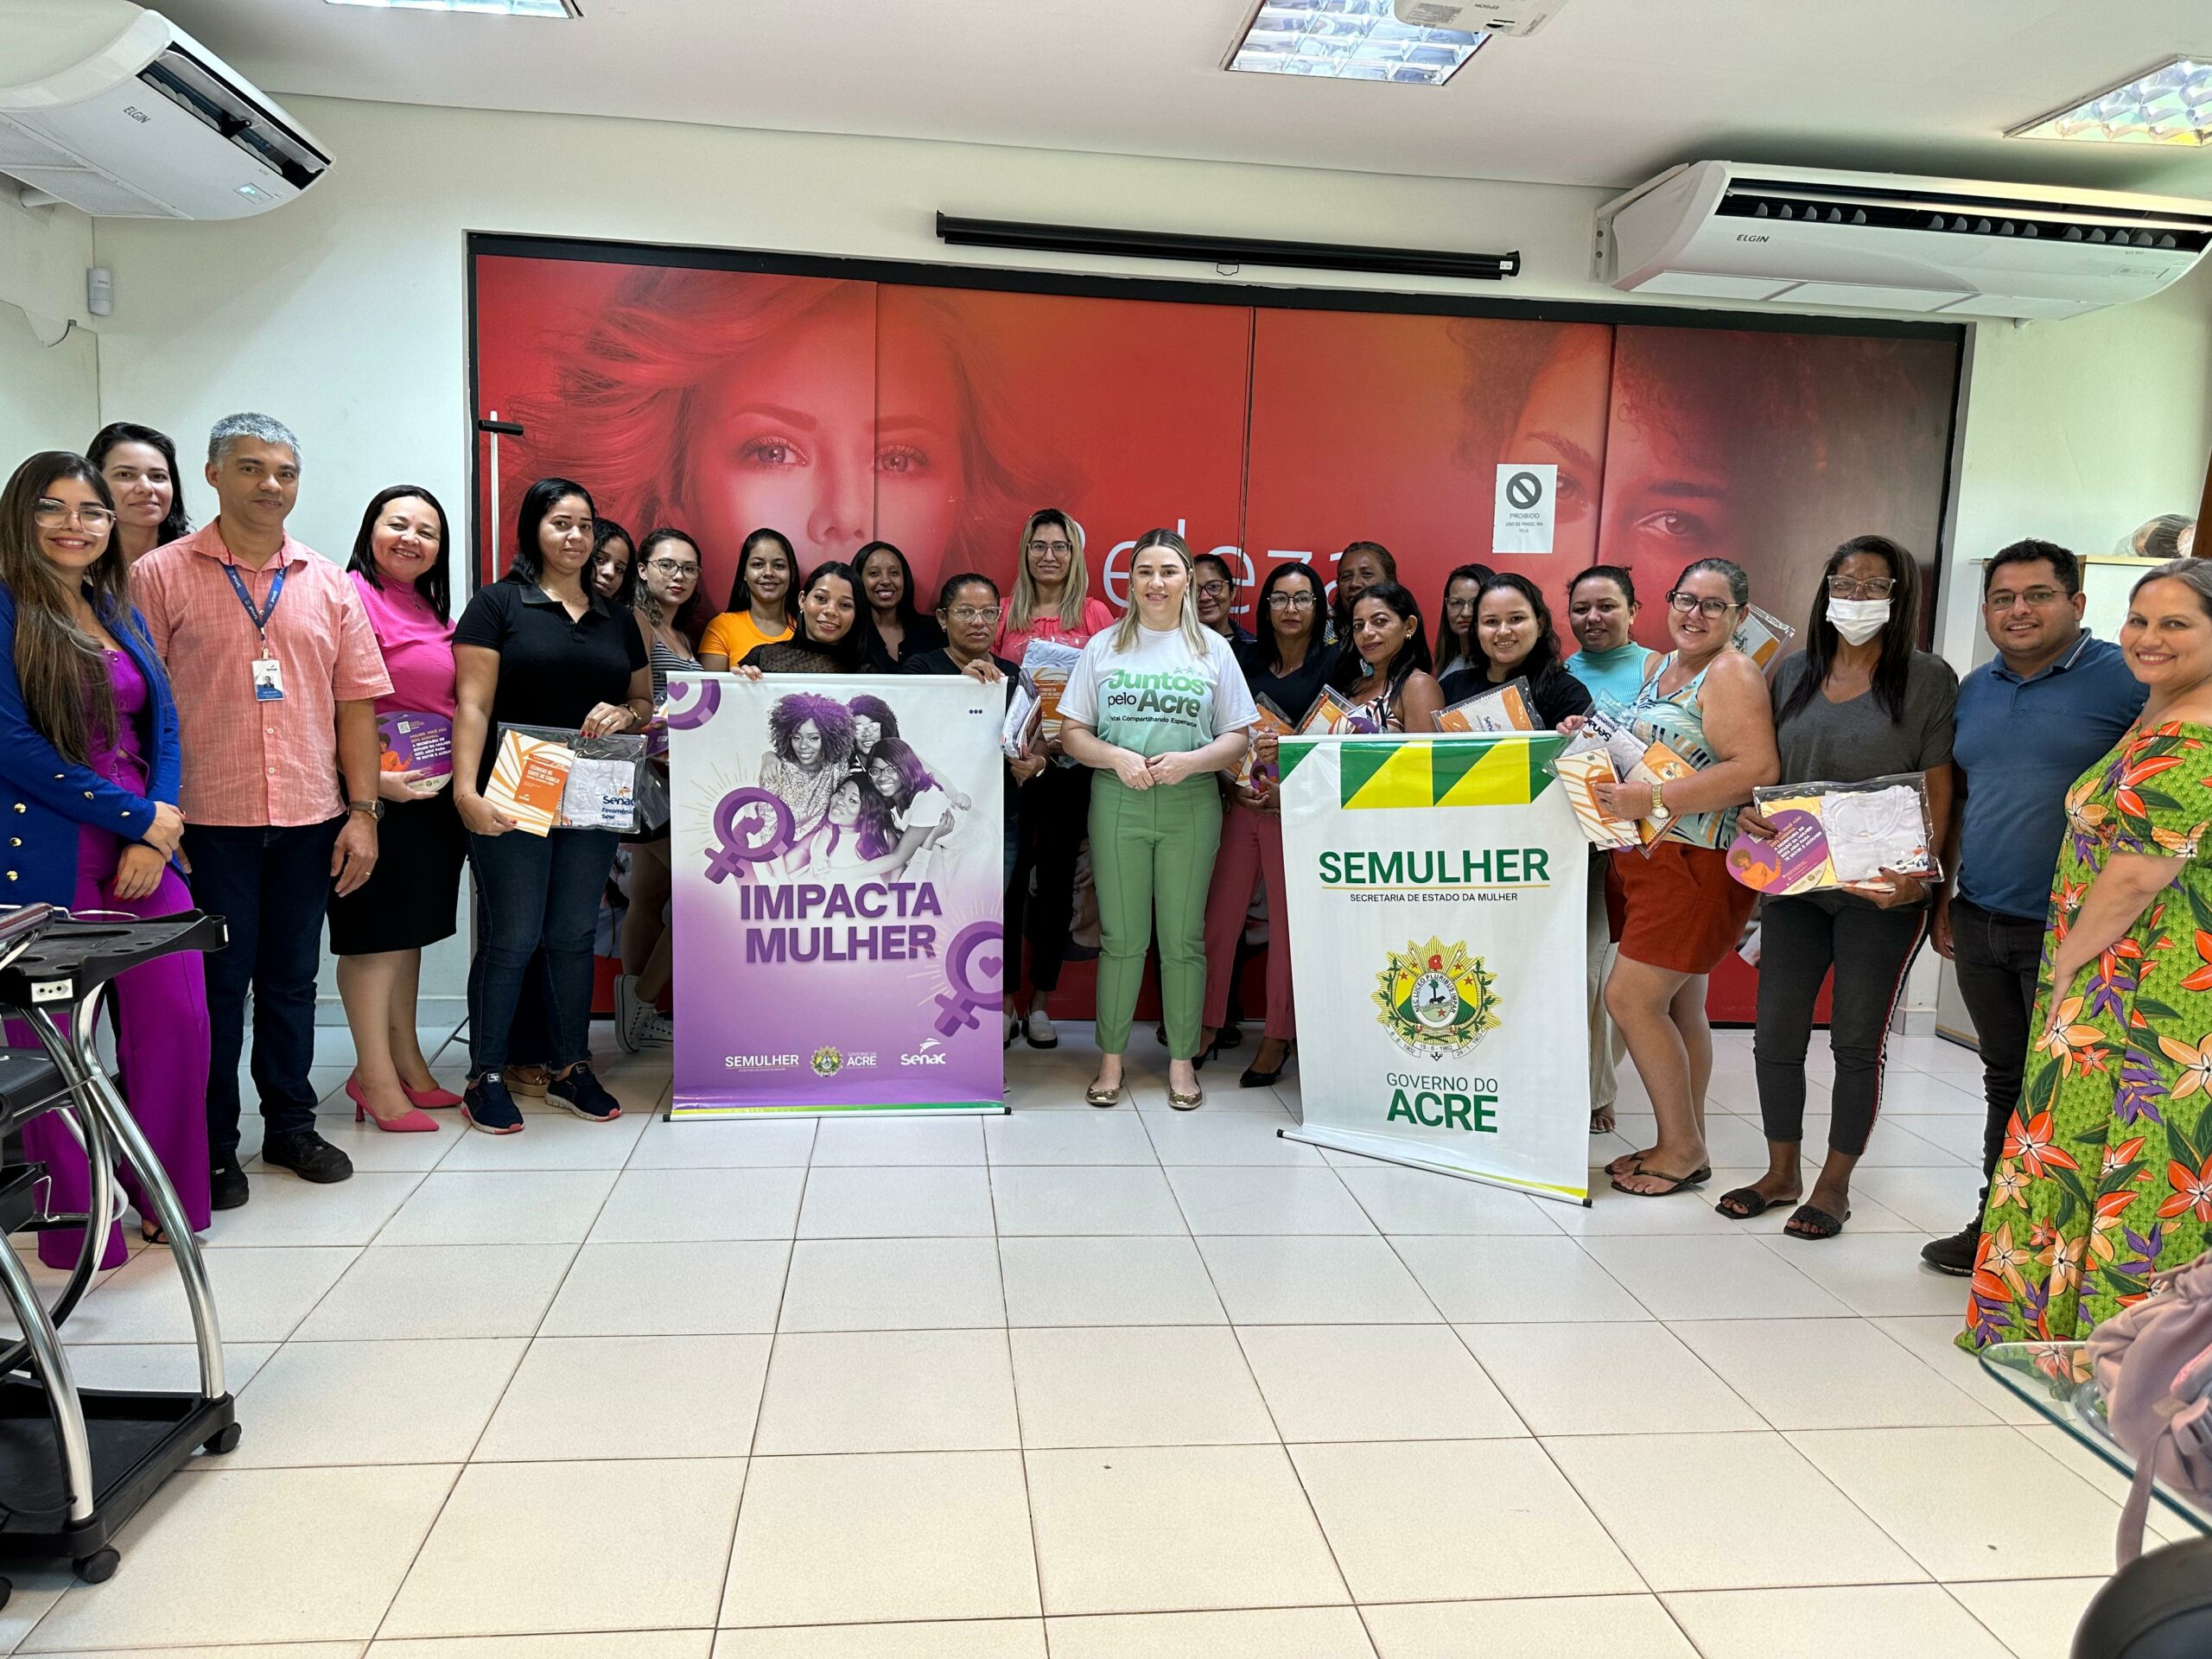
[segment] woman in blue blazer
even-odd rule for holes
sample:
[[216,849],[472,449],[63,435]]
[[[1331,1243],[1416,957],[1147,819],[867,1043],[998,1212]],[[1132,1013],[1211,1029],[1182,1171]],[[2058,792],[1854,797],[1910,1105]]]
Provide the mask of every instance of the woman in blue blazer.
[[[178,725],[166,675],[129,596],[128,563],[115,532],[115,506],[107,484],[88,461],[69,452],[44,452],[24,462],[0,493],[0,905],[41,903],[155,918],[193,907],[175,860],[182,827]],[[210,1041],[200,957],[190,953],[156,959],[122,976],[112,988],[125,1099],[175,1188],[195,1231],[209,1225],[209,1175],[205,1100]],[[83,1211],[90,1195],[84,1156],[73,1136],[48,1114],[25,1128],[26,1155],[48,1164],[57,1211]],[[39,1234],[41,1259],[57,1267],[74,1262],[81,1243],[76,1231]],[[163,1242],[142,1193],[126,1171],[123,1177],[149,1242]],[[124,1255],[119,1231],[111,1229],[103,1261],[115,1266]]]

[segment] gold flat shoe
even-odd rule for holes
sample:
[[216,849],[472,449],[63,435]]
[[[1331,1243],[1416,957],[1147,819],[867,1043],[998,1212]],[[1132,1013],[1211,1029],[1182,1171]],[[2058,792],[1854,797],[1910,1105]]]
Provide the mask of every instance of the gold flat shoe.
[[1085,1090],[1085,1098],[1088,1103],[1095,1107],[1109,1108],[1118,1104],[1123,1084],[1118,1081],[1109,1087],[1101,1087],[1095,1084]]
[[1177,1110],[1185,1111],[1197,1109],[1204,1103],[1205,1094],[1202,1085],[1196,1091],[1187,1094],[1179,1092],[1171,1087],[1168,1091],[1168,1098],[1171,1107]]

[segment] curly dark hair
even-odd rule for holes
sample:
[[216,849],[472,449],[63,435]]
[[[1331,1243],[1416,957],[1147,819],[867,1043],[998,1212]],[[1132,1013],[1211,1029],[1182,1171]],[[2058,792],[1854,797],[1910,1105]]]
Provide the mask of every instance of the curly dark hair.
[[768,721],[770,741],[777,754],[787,763],[796,764],[791,745],[799,727],[811,720],[817,726],[823,742],[823,763],[825,766],[842,767],[849,764],[855,746],[852,716],[845,704],[832,697],[816,693],[798,692],[782,696],[772,708]]

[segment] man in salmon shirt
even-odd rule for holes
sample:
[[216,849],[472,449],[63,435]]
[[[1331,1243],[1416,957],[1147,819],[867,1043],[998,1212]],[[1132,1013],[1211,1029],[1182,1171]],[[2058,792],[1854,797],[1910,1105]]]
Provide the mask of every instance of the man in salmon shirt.
[[266,416],[238,413],[217,423],[210,436],[206,477],[219,496],[219,515],[201,530],[149,553],[131,571],[135,594],[176,692],[183,761],[184,846],[195,904],[228,919],[230,944],[206,963],[213,1051],[207,1089],[213,1209],[238,1208],[250,1196],[240,1160],[239,1060],[248,990],[256,1007],[251,1070],[264,1122],[262,1162],[319,1184],[345,1180],[354,1172],[346,1154],[316,1133],[313,1068],[315,995],[324,915],[331,892],[349,893],[365,880],[377,856],[378,743],[373,700],[391,689],[364,607],[342,569],[290,537],[284,526],[298,496],[300,448],[290,430]]

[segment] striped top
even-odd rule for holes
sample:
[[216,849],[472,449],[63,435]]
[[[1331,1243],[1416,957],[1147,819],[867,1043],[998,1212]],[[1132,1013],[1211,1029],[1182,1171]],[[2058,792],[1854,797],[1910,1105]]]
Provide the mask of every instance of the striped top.
[[[1700,690],[1710,664],[1669,696],[1659,692],[1659,681],[1675,661],[1676,652],[1652,655],[1642,688],[1627,714],[1641,738],[1666,744],[1694,768],[1702,771],[1719,758],[1708,746],[1704,731]],[[1719,848],[1733,842],[1738,809],[1734,808],[1675,815],[1667,828],[1668,837],[1700,847]]]
[[696,670],[701,665],[696,658],[678,652],[665,643],[658,634],[647,635],[649,660],[654,700],[657,704],[664,701],[667,694],[667,677],[671,671]]

